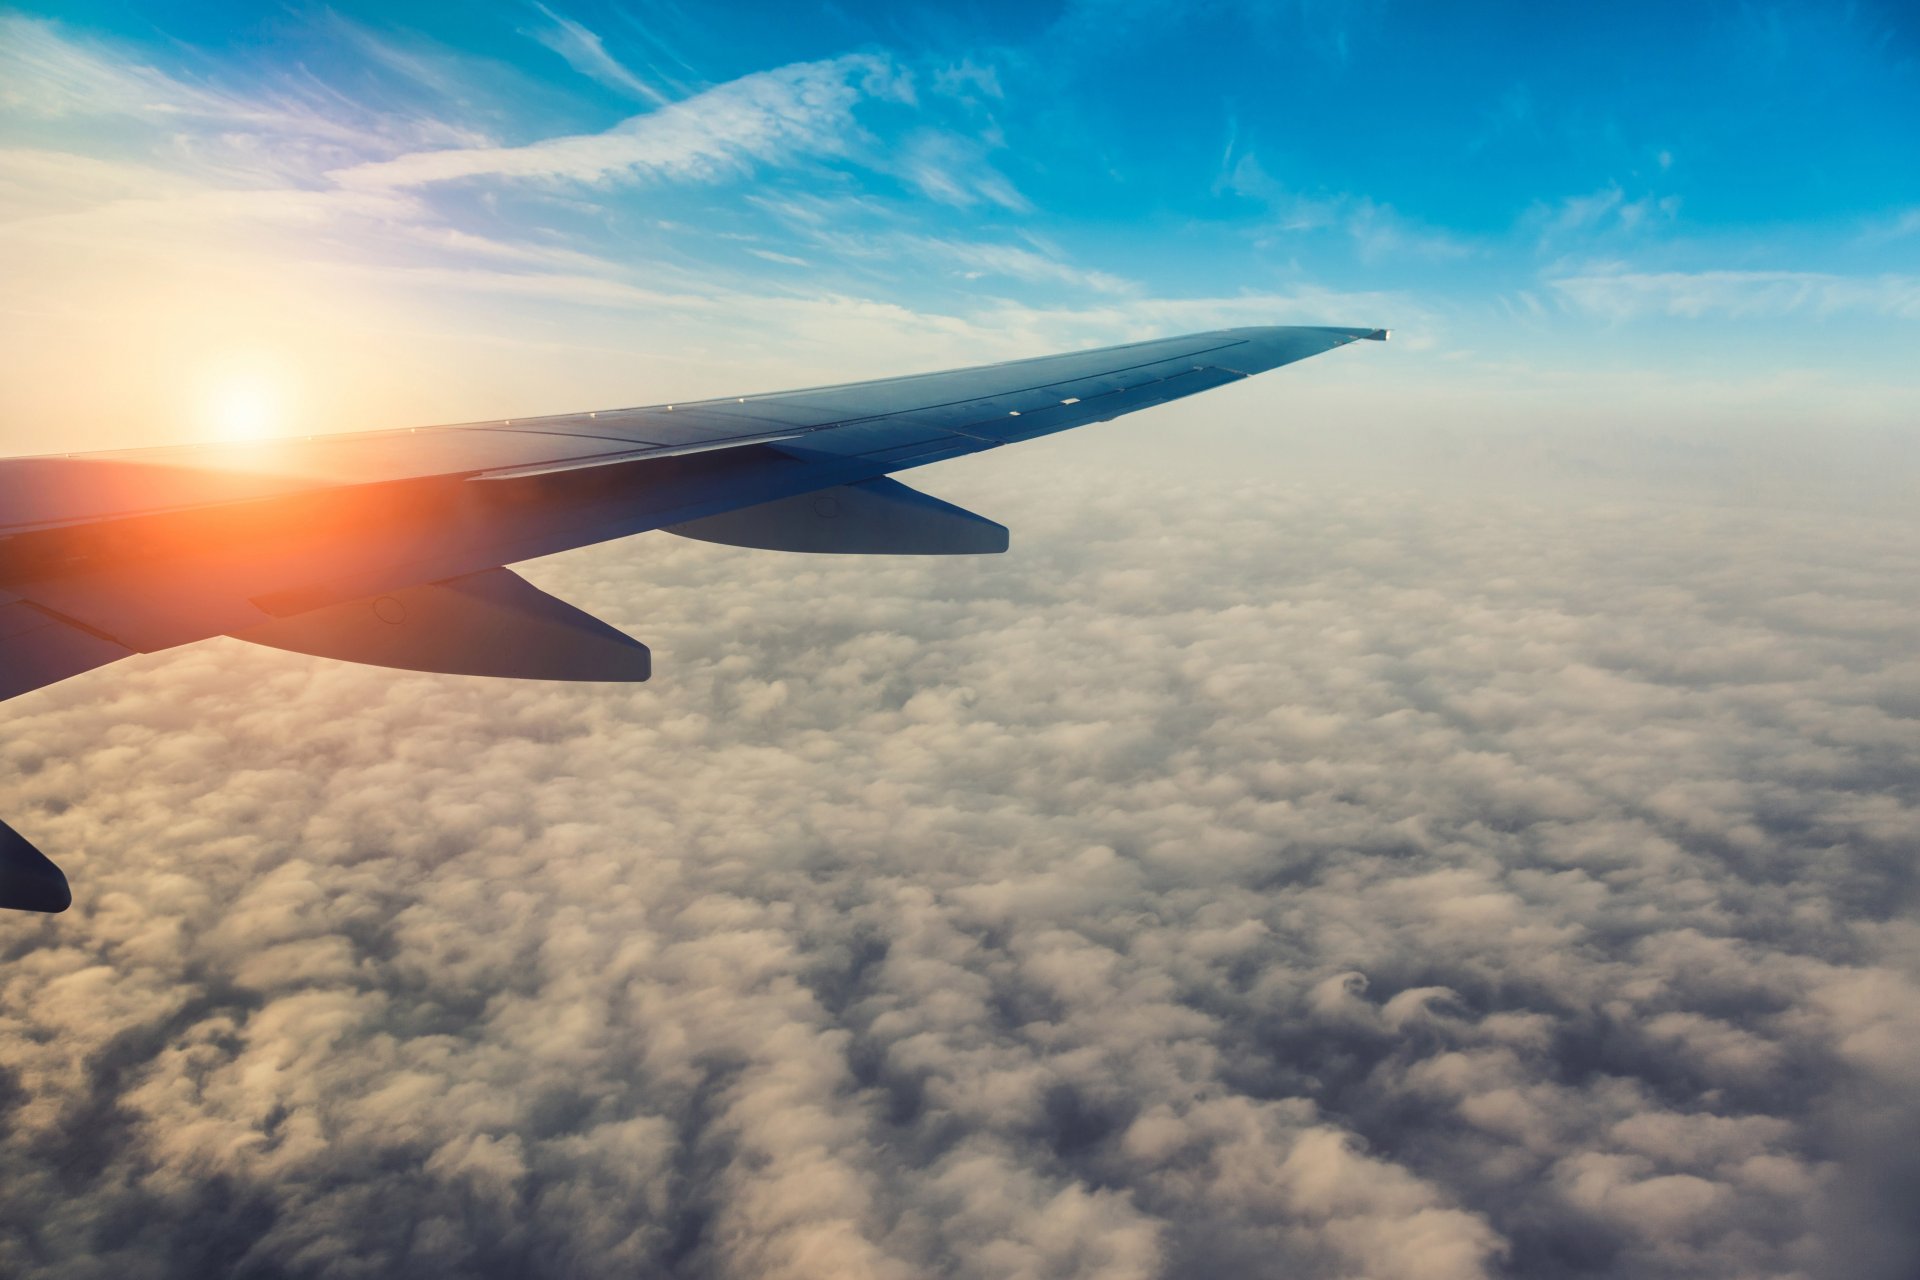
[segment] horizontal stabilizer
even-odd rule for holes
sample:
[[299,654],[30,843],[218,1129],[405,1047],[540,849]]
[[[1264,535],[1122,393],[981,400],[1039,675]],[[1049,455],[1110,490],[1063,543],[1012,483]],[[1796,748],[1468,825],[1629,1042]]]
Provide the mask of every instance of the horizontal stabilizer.
[[538,589],[507,569],[494,568],[465,576],[306,611],[233,633],[236,638],[275,648],[372,665],[439,673],[573,681],[645,681],[650,675],[649,649],[607,624]]
[[734,546],[814,553],[925,555],[1000,553],[1009,547],[1008,529],[1001,525],[884,477],[849,485],[837,486],[664,527],[681,536]]
[[4,823],[0,823],[0,908],[48,913],[64,912],[71,904],[71,893],[67,880],[59,868],[36,848]]

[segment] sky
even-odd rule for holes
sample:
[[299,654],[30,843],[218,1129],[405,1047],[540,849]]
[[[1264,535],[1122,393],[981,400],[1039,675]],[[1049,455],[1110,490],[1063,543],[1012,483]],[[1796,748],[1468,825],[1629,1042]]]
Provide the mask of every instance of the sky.
[[1920,113],[1915,19],[1904,4],[1434,6],[1323,2],[1162,4],[1117,0],[1071,5],[754,7],[87,5],[6,10],[0,47],[6,351],[23,376],[0,390],[0,446],[18,452],[216,437],[246,430],[309,433],[648,402],[926,368],[1230,323],[1301,321],[1393,327],[1405,344],[1368,376],[1406,419],[1531,425],[1536,396],[1623,411],[1622,384],[1658,380],[1667,414],[1704,433],[1819,415],[1836,435],[1896,432],[1915,386],[1910,341],[1920,310],[1920,163],[1908,126]]
[[1920,362],[1920,33],[1907,6],[1148,4],[1054,6],[69,5],[0,9],[0,454],[46,452],[559,412],[882,376],[1242,323],[1380,325],[1395,333],[1187,401],[901,478],[1010,526],[1011,552],[985,558],[793,557],[650,535],[535,562],[528,577],[652,646],[654,679],[634,688],[497,682],[380,670],[218,641],[135,658],[0,707],[0,814],[67,869],[74,909],[0,924],[0,1274],[30,1277],[415,1276],[1576,1278],[1908,1279],[1920,1270],[1920,663]]

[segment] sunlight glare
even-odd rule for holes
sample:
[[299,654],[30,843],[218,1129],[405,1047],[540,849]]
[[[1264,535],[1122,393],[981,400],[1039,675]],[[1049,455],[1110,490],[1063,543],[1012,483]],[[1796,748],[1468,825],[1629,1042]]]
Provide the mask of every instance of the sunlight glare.
[[280,401],[275,388],[267,378],[258,374],[229,376],[215,391],[210,406],[211,423],[221,440],[235,441],[259,439],[271,435],[282,417]]

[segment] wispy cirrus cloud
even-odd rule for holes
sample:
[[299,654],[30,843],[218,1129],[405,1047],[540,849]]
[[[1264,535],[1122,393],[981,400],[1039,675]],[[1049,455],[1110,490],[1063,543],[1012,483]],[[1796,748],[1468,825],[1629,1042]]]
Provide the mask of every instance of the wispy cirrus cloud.
[[936,70],[930,78],[934,91],[965,100],[1003,100],[1005,95],[997,67],[990,63],[977,62],[971,57],[966,57],[953,64]]
[[407,187],[476,178],[596,184],[657,178],[697,180],[741,172],[753,164],[796,156],[842,154],[857,128],[852,109],[865,97],[898,95],[896,69],[879,55],[856,54],[751,74],[634,118],[602,133],[557,137],[513,147],[472,147],[425,151],[339,170],[330,176],[344,185],[362,187]]
[[967,279],[996,275],[1036,284],[1069,286],[1101,293],[1122,294],[1134,292],[1139,288],[1134,282],[1108,272],[1080,267],[1058,256],[1011,244],[918,237],[911,242],[918,251],[953,264]]
[[0,148],[0,223],[28,217],[67,213],[122,199],[176,194],[196,190],[199,185],[177,174],[155,166],[58,151],[24,148]]
[[15,14],[0,15],[0,104],[7,112],[45,119],[73,116],[139,115],[192,116],[228,119],[260,119],[264,114],[259,105],[219,90],[183,81],[146,63],[122,56],[100,42],[69,37],[52,21]]
[[1013,226],[992,228],[1000,236],[933,233],[927,222],[888,202],[861,195],[822,196],[810,191],[786,189],[749,194],[747,201],[780,224],[781,230],[807,246],[819,259],[861,269],[885,270],[898,275],[904,265],[917,276],[970,282],[993,279],[1100,294],[1125,295],[1140,293],[1141,285],[1125,276],[1079,263],[1061,246],[1045,236]]
[[988,205],[1013,212],[1029,212],[1034,206],[988,159],[989,147],[982,141],[946,131],[923,130],[904,141],[896,168],[899,175],[925,196],[940,203],[965,210]]
[[1469,257],[1476,251],[1472,244],[1450,233],[1425,226],[1369,196],[1340,192],[1312,196],[1292,190],[1269,174],[1253,152],[1236,154],[1231,141],[1216,188],[1267,204],[1273,219],[1259,241],[1264,244],[1278,243],[1287,235],[1326,231],[1345,236],[1363,263],[1393,257],[1445,260]]
[[[1056,247],[1035,239],[1028,244],[933,235],[900,229],[848,230],[824,220],[814,203],[781,198],[762,200],[767,209],[790,224],[790,229],[830,259],[849,264],[914,263],[921,269],[941,270],[968,282],[990,278],[1119,295],[1139,292],[1138,283],[1113,273],[1079,265]],[[873,213],[868,207],[849,206],[849,216]]]
[[1893,216],[1876,220],[1870,224],[1860,237],[1862,243],[1876,247],[1920,234],[1920,206],[1903,210]]
[[[206,165],[217,164],[228,152],[261,138],[302,143],[298,156],[314,144],[331,145],[335,159],[354,154],[390,154],[398,148],[432,145],[474,145],[484,139],[480,132],[420,110],[373,109],[302,75],[257,74],[249,79],[190,78],[165,71],[135,53],[103,40],[75,35],[54,21],[0,13],[0,113],[40,120],[113,117],[190,131],[175,143],[192,140],[185,153]],[[259,168],[281,167],[261,163],[273,159],[272,150],[252,149],[237,157]]]
[[578,72],[608,87],[661,104],[668,102],[667,95],[644,81],[609,53],[601,36],[582,24],[556,12],[543,4],[536,4],[536,8],[548,20],[547,24],[530,32],[533,38],[557,54]]
[[1615,233],[1628,235],[1672,222],[1678,215],[1681,203],[1679,196],[1646,194],[1630,200],[1620,184],[1611,183],[1596,190],[1550,202],[1536,202],[1521,219],[1521,227],[1534,230],[1543,246],[1568,237]]
[[1911,319],[1920,317],[1920,276],[1897,274],[1858,276],[1819,272],[1772,270],[1639,271],[1607,267],[1549,278],[1548,285],[1575,308],[1616,321],[1651,314],[1691,318],[1708,317],[1762,318],[1800,315],[1820,317],[1843,312],[1859,312]]

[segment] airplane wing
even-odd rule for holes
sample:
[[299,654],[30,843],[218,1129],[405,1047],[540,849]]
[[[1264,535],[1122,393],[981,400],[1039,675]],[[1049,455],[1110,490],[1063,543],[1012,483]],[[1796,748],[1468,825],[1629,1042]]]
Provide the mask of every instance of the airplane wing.
[[310,654],[409,669],[547,679],[646,680],[651,666],[645,646],[528,584],[505,565],[654,528],[731,545],[823,553],[955,554],[1005,551],[1005,528],[887,478],[890,473],[1082,426],[1200,392],[1385,331],[1359,328],[1265,327],[1223,330],[931,374],[722,399],[404,430],[0,460],[0,700],[130,656],[222,635]]

